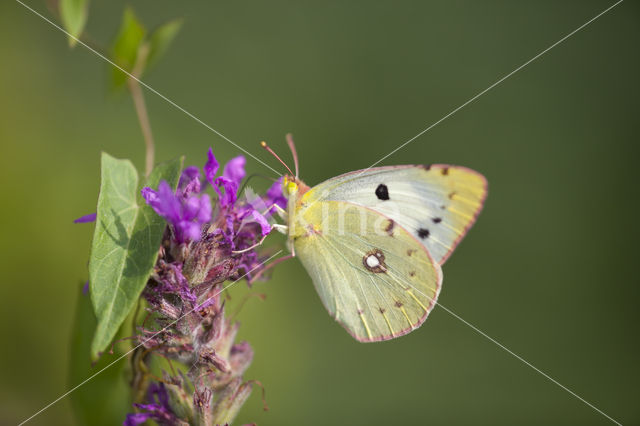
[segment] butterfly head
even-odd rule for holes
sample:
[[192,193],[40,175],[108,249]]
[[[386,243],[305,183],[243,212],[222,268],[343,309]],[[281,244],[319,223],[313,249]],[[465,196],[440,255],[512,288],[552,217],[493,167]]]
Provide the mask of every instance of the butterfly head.
[[289,196],[296,194],[298,190],[298,185],[295,181],[295,179],[288,175],[286,175],[283,180],[283,193]]
[[300,196],[309,190],[309,187],[303,182],[299,179],[290,175],[285,175],[283,181],[283,192],[287,197],[296,196]]
[[287,170],[290,174],[285,175],[283,179],[283,194],[288,198],[301,196],[309,190],[309,186],[303,183],[298,177],[298,158],[294,142],[291,134],[287,134],[286,139],[294,159],[295,169],[295,175],[283,160],[269,147],[265,141],[261,141],[261,146],[276,158]]

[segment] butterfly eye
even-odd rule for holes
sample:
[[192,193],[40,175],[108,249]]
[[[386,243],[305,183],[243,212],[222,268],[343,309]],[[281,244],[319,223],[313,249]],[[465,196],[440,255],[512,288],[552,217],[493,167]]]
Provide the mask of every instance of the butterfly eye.
[[288,181],[286,182],[285,183],[285,192],[289,195],[291,195],[297,192],[298,188],[298,185],[293,181]]

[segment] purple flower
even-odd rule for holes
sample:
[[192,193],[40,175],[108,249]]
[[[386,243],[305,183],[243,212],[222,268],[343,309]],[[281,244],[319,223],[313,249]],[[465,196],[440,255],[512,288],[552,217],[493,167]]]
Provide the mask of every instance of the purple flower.
[[174,194],[169,185],[166,181],[161,181],[157,192],[148,187],[143,188],[141,192],[143,197],[148,204],[173,227],[176,239],[180,244],[189,240],[197,240],[200,238],[202,225],[211,221],[212,208],[210,199],[207,194],[203,194],[199,197],[195,195],[182,196]]
[[[248,189],[239,199],[238,191],[246,174],[244,156],[235,157],[224,166],[219,176],[220,165],[209,148],[206,163],[202,169],[192,166],[183,170],[175,192],[165,180],[159,183],[157,190],[146,187],[141,190],[144,200],[168,223],[153,271],[143,293],[152,326],[146,326],[146,317],[135,336],[145,349],[187,367],[171,375],[163,370],[163,383],[149,383],[144,400],[134,404],[136,412],[127,415],[124,426],[135,426],[148,422],[165,426],[192,424],[224,424],[233,419],[251,391],[253,381],[243,382],[243,375],[253,359],[253,350],[247,342],[235,343],[239,325],[225,314],[224,282],[246,277],[249,284],[269,257],[268,253],[260,253],[260,244],[272,229],[268,218],[277,206],[286,208],[287,200],[282,191],[282,180],[275,182],[265,194],[255,194]],[[215,207],[205,191],[208,184],[218,195]],[[143,382],[137,393],[145,392]]]
[[93,214],[88,214],[78,218],[73,221],[73,223],[86,223],[95,222],[96,220],[97,214],[95,213],[91,213]]

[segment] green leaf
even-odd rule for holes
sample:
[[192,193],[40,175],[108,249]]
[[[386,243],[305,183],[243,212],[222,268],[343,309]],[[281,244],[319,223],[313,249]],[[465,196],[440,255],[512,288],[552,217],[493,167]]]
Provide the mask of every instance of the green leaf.
[[[90,286],[91,298],[98,322],[91,349],[92,356],[95,357],[108,346],[126,317],[134,306],[150,275],[156,260],[166,222],[153,211],[141,198],[137,171],[129,160],[116,159],[103,152],[101,163],[101,185],[97,209],[97,217],[89,264]],[[154,169],[144,186],[157,188],[160,180],[165,180],[175,188],[182,166],[182,158],[158,166]]]
[[96,364],[92,366],[90,354],[91,341],[96,325],[96,321],[89,296],[79,291],[76,304],[76,309],[71,337],[68,373],[69,387],[72,388],[86,381],[78,391],[70,394],[71,402],[78,424],[103,426],[122,424],[126,413],[132,409],[130,402],[130,390],[127,385],[124,371],[127,366],[127,360],[123,359],[98,374],[90,380],[86,380],[120,357],[123,353],[116,348],[113,354],[106,355]]
[[[145,39],[146,29],[137,18],[132,8],[126,7],[124,13],[119,32],[112,44],[111,51],[112,60],[118,65],[128,72],[132,72],[136,62],[140,48]],[[115,89],[125,86],[128,76],[119,69],[115,67],[111,67],[111,86]]]
[[76,43],[76,38],[79,38],[83,31],[87,21],[88,13],[89,0],[60,0],[59,5],[60,16],[62,21],[63,26],[67,32],[71,34],[69,37],[69,43],[72,48]]
[[146,69],[153,67],[164,54],[179,31],[183,23],[183,19],[175,19],[165,23],[152,31],[149,37],[149,50]]

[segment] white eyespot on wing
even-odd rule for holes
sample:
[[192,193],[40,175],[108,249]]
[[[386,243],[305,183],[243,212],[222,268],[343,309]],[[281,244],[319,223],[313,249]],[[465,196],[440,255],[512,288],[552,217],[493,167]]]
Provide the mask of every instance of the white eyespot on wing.
[[378,259],[375,255],[371,254],[367,256],[366,257],[366,263],[369,268],[374,268],[380,265],[380,263]]
[[[344,222],[349,224],[349,230],[365,229],[363,233],[350,233],[328,232],[340,225],[339,214],[330,214],[324,228],[298,238],[294,243],[297,255],[309,273],[324,304],[336,319],[353,337],[362,342],[369,342],[392,339],[408,333],[421,325],[435,304],[441,284],[442,275],[439,265],[431,259],[428,252],[402,227],[394,225],[392,234],[387,232],[375,233],[374,224],[382,216],[373,210],[358,206],[345,210]],[[328,202],[330,213],[337,213],[340,202]],[[319,205],[318,212],[323,209]]]

